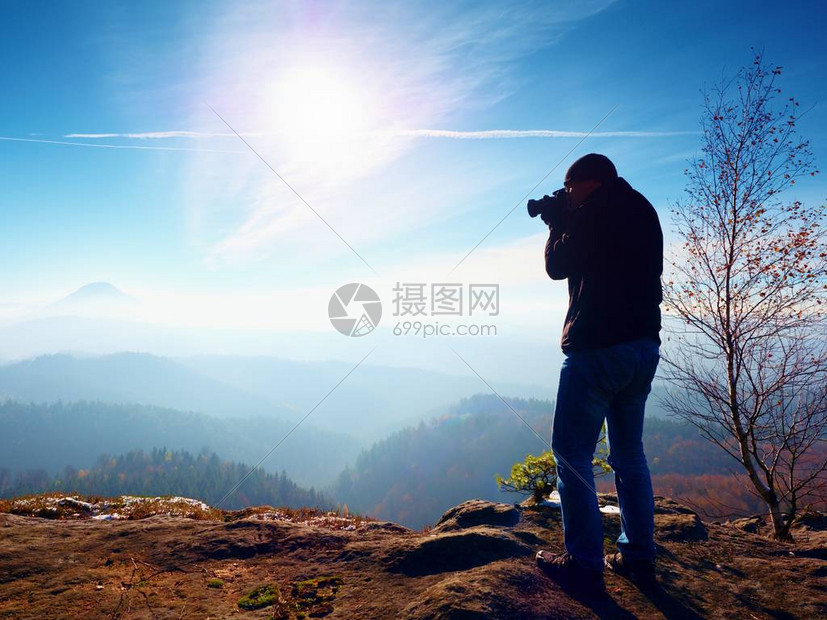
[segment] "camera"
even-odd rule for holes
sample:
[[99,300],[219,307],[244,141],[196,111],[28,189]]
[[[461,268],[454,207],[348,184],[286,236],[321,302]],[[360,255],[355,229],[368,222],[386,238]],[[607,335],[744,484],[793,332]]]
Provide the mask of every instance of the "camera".
[[546,224],[550,225],[554,222],[559,221],[568,205],[565,187],[553,192],[551,196],[546,195],[542,199],[536,200],[529,200],[527,204],[528,215],[533,218],[539,215]]

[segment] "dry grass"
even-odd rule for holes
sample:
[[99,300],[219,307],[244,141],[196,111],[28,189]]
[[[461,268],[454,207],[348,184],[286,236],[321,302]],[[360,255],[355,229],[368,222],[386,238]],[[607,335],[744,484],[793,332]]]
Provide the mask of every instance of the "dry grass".
[[359,515],[350,514],[347,510],[325,511],[314,508],[301,508],[295,509],[284,507],[258,506],[235,511],[227,511],[211,507],[197,500],[174,496],[156,497],[122,496],[109,498],[60,493],[37,494],[8,499],[0,499],[0,513],[9,513],[18,515],[60,520],[94,519],[99,520],[139,520],[158,515],[182,517],[191,519],[230,522],[248,518],[260,520],[299,523],[331,530],[352,530],[373,519]]
[[300,523],[334,530],[355,529],[365,523],[375,521],[371,518],[352,514],[339,508],[335,511],[325,511],[314,508],[303,508],[293,509],[284,507],[278,508],[267,506],[259,506],[236,511],[224,511],[223,521],[233,521],[248,518],[271,521],[281,521],[293,523]]

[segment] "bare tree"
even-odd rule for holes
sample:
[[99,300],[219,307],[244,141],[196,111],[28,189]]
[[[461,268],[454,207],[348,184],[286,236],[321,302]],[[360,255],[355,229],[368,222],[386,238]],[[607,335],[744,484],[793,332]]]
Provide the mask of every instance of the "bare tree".
[[687,168],[687,197],[672,209],[675,228],[684,245],[669,259],[671,269],[665,289],[667,340],[664,349],[664,373],[671,386],[666,405],[672,412],[696,425],[703,435],[735,458],[768,508],[776,538],[789,539],[791,527],[804,502],[823,499],[827,490],[827,325],[824,312],[827,301],[827,256],[825,252],[824,205],[808,208],[798,201],[783,202],[779,195],[802,177],[817,175],[808,142],[798,137],[799,103],[783,96],[776,84],[781,67],[769,68],[758,53],[753,64],[704,93],[702,152]]

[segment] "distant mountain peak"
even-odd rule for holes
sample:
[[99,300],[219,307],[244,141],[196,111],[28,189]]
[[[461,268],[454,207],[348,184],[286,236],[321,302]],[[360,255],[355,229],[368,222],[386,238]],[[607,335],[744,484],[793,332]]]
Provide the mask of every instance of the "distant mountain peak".
[[76,316],[94,317],[117,316],[129,316],[139,305],[138,300],[122,291],[109,282],[98,281],[84,285],[67,296],[51,304],[45,308],[45,312],[52,315],[56,314]]
[[134,302],[134,298],[125,293],[109,282],[100,281],[87,284],[83,286],[64,298],[64,301],[72,299],[99,299],[103,298],[120,300]]

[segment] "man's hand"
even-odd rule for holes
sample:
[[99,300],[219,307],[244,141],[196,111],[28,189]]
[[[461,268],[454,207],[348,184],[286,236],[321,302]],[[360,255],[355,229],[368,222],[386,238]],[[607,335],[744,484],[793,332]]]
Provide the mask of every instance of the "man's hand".
[[546,203],[551,199],[547,194],[540,200],[530,199],[527,204],[529,214],[539,213],[542,220],[546,225],[551,226],[551,220],[546,209],[542,209],[545,205],[542,203]]
[[549,206],[541,216],[544,222],[550,227],[556,228],[565,226],[565,222],[568,215],[568,205],[563,206],[556,198],[547,195],[542,199],[546,201]]

